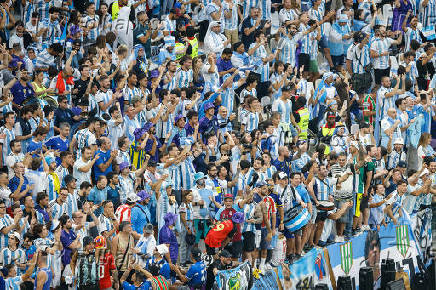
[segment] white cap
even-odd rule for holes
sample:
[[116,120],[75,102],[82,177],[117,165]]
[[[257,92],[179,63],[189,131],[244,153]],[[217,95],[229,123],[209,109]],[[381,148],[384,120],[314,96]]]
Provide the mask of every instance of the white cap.
[[287,173],[281,172],[278,174],[279,178],[280,179],[284,179],[288,177],[286,174]]
[[163,244],[156,246],[156,248],[160,255],[162,255],[162,256],[168,253],[169,251],[168,247],[164,244]]
[[404,145],[404,140],[401,138],[397,138],[396,140],[395,138],[394,145],[399,144],[400,145]]
[[424,175],[429,174],[429,171],[426,167],[422,172],[419,177],[422,177]]

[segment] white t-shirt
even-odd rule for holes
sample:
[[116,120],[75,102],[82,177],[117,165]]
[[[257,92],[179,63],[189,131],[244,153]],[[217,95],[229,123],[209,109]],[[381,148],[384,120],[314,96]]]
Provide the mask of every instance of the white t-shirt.
[[79,186],[80,188],[81,183],[85,181],[87,181],[89,182],[91,178],[91,169],[87,172],[83,172],[78,169],[81,168],[89,164],[93,160],[86,162],[81,158],[80,158],[74,163],[73,168],[73,177],[77,179],[76,183],[78,188]]

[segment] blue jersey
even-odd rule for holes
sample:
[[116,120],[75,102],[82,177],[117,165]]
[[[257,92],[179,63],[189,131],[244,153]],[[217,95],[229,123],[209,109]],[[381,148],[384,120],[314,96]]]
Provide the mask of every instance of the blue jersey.
[[190,267],[187,273],[186,272],[186,276],[188,279],[188,285],[191,287],[200,287],[204,285],[206,281],[206,267],[202,260],[190,266]]

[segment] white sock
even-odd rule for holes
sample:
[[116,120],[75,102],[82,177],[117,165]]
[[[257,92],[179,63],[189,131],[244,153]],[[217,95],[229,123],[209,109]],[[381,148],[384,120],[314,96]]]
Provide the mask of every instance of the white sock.
[[265,265],[266,258],[261,258],[261,262],[260,267],[264,267]]

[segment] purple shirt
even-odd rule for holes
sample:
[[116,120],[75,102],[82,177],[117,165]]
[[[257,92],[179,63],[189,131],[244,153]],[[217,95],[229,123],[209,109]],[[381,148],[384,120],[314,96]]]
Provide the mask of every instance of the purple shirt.
[[71,244],[77,237],[73,230],[71,229],[67,232],[66,230],[62,230],[60,238],[60,240],[63,246],[63,250],[61,259],[64,266],[71,262],[72,254],[72,249],[68,247],[71,245]]

